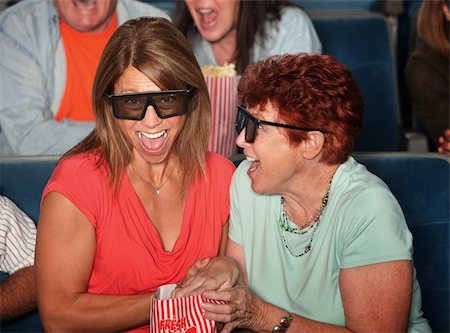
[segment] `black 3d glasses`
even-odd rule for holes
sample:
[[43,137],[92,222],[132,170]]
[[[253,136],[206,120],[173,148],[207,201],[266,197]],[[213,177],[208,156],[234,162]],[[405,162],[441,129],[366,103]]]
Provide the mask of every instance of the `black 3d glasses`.
[[253,143],[255,139],[257,130],[261,125],[266,125],[280,127],[290,129],[305,131],[319,131],[323,133],[327,132],[322,130],[311,128],[305,128],[292,125],[285,124],[266,121],[257,119],[246,110],[245,106],[241,105],[238,105],[238,109],[235,126],[238,134],[245,128],[245,141],[249,143]]
[[180,115],[187,113],[188,109],[188,100],[192,89],[186,89],[182,90],[168,90],[155,92],[116,94],[107,95],[112,102],[113,113],[115,117],[119,119],[138,120],[142,120],[145,116],[148,106],[152,105],[158,116],[163,119]]

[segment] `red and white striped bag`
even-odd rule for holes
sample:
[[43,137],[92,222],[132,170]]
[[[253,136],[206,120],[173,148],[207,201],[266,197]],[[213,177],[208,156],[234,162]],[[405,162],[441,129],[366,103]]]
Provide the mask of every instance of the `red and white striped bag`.
[[150,320],[150,333],[217,333],[218,331],[215,321],[205,319],[202,315],[202,311],[200,304],[204,302],[219,303],[205,298],[202,295],[176,298],[170,298],[170,294],[176,286],[175,284],[160,286],[151,301]]
[[238,99],[237,92],[237,88],[240,76],[204,76],[210,97],[212,114],[212,125],[210,138],[208,146],[208,150],[222,155],[228,158],[238,152],[238,148],[235,142],[237,135],[235,128],[235,122],[237,110]]

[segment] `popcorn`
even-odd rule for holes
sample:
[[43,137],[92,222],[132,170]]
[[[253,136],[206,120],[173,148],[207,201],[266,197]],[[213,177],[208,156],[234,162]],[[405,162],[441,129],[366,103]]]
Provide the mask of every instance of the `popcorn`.
[[171,298],[171,293],[175,288],[176,284],[168,284],[160,287],[151,299],[150,320],[150,333],[218,333],[217,322],[204,318],[202,314],[201,304],[205,302],[219,304],[224,304],[223,301],[210,300],[201,295],[176,298]]
[[238,148],[235,143],[237,135],[235,128],[235,122],[237,110],[238,99],[237,92],[237,88],[240,78],[235,69],[235,65],[226,63],[222,66],[210,65],[206,65],[201,68],[208,90],[211,102],[212,122],[211,133],[208,145],[208,150],[217,153],[226,157],[230,157],[238,152]]
[[232,77],[237,75],[234,64],[230,64],[226,63],[223,66],[209,65],[202,66],[201,69],[204,76],[217,76]]

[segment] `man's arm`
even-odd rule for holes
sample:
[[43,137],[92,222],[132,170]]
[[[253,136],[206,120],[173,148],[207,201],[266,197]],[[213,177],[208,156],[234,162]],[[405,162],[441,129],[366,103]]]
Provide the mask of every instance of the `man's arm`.
[[0,271],[9,274],[9,277],[4,280],[0,285],[0,322],[4,322],[11,319],[26,313],[36,308],[36,294],[34,270],[34,252],[36,237],[36,228],[34,222],[9,199],[0,195]]
[[0,322],[3,323],[9,320],[36,309],[36,293],[34,273],[34,266],[30,266],[18,270],[0,284]]
[[44,69],[40,67],[39,60],[33,58],[33,54],[21,48],[18,41],[13,42],[4,30],[0,35],[0,83],[0,126],[7,140],[14,155],[40,155],[47,154],[58,155],[63,153],[83,139],[94,127],[94,122],[86,122],[65,120],[60,122],[55,120],[49,104],[49,95],[52,91],[54,82],[48,82],[43,73]]

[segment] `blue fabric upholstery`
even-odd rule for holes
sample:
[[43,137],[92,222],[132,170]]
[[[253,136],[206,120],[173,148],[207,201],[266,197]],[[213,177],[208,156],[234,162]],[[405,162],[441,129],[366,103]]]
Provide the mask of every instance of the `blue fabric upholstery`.
[[[437,153],[416,154],[403,152],[381,153],[372,153],[355,153],[354,157],[370,171],[382,179],[389,187],[399,202],[405,215],[408,226],[413,235],[414,253],[414,263],[422,293],[422,309],[434,332],[449,332],[449,260],[449,207],[450,201],[449,192],[450,170],[450,160]],[[244,155],[239,154],[230,158],[237,167],[243,159]]]
[[449,332],[449,229],[449,198],[450,160],[436,153],[420,154],[399,153],[383,154],[372,153],[366,154],[355,154],[356,159],[384,181],[390,188],[402,207],[409,227],[414,237],[414,263],[422,292],[423,311],[434,332]]
[[9,322],[0,325],[0,330],[2,333],[13,332],[31,332],[35,333],[40,332],[44,332],[40,319],[38,311],[35,311],[29,314],[28,314]]
[[354,151],[396,151],[403,150],[401,138],[402,134],[400,125],[398,93],[396,83],[396,74],[394,68],[393,51],[391,46],[388,27],[385,17],[380,14],[374,14],[346,16],[322,16],[312,17],[313,22],[323,46],[323,53],[333,55],[351,70],[364,98],[365,104],[365,110],[362,133],[356,143]]
[[141,0],[139,1],[145,2],[157,7],[162,10],[166,11],[172,18],[173,19],[174,10],[175,10],[177,2],[177,0]]
[[57,157],[4,157],[0,158],[0,194],[9,198],[30,217],[36,222],[38,221],[40,202],[42,191],[46,184],[54,168]]
[[[379,0],[290,0],[291,3],[302,8],[307,12],[326,11],[331,11],[335,12],[340,11],[350,12],[357,11],[376,11],[378,8],[378,4]],[[176,6],[177,0],[139,0],[143,2],[149,3],[160,8],[169,12],[173,11]]]
[[352,11],[373,11],[377,10],[378,6],[378,0],[317,0],[290,0],[291,3],[296,5],[308,12],[311,13],[318,11],[331,11],[335,13],[341,11],[349,12]]
[[[41,194],[54,168],[57,157],[50,157],[0,157],[0,194],[9,198],[26,213],[37,223],[39,217]],[[43,332],[38,312],[36,311],[29,314],[6,323],[2,324],[0,328],[0,332]],[[4,273],[0,275],[0,280],[3,280],[9,276]]]

